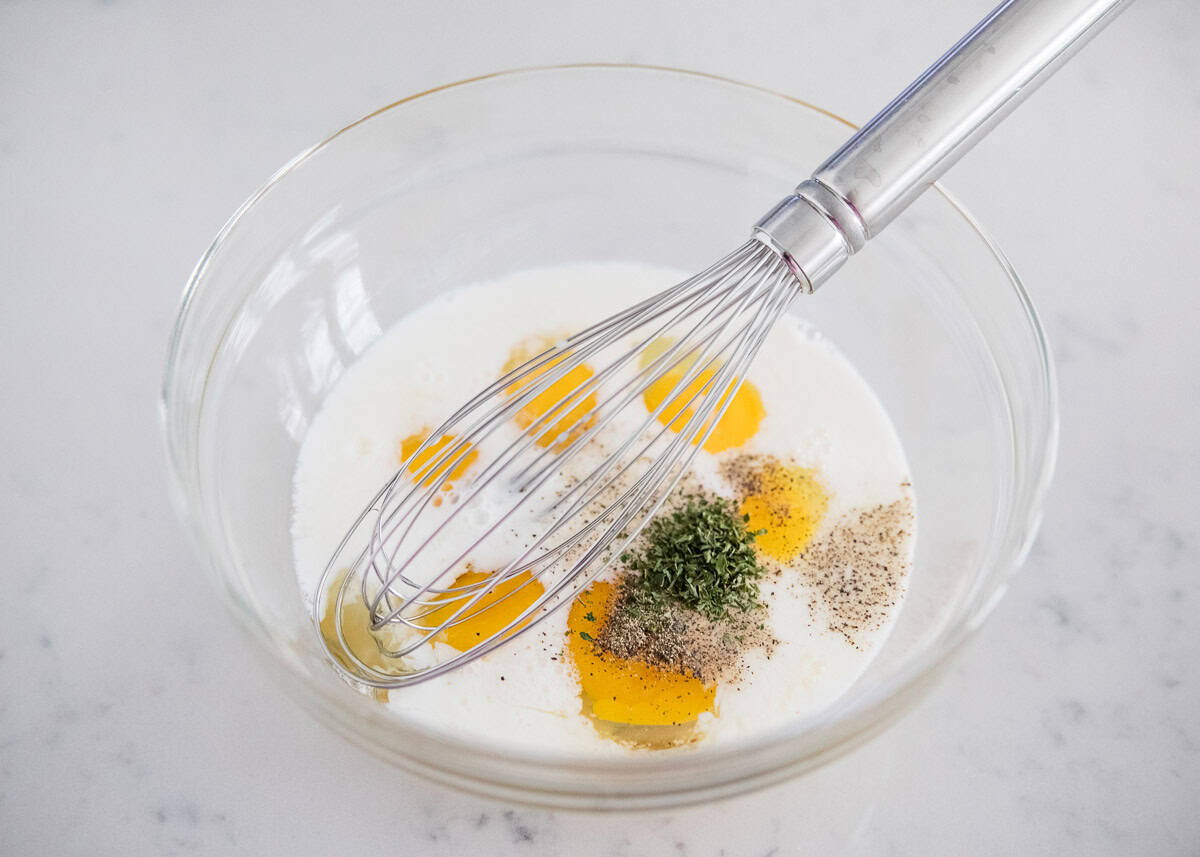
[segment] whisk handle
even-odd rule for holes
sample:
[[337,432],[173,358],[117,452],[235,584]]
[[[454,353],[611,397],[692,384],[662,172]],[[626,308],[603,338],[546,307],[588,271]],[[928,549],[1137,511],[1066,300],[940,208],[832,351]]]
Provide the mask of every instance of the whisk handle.
[[832,155],[812,175],[755,226],[760,236],[786,253],[794,268],[800,268],[811,290],[879,232],[979,140],[1132,1],[1128,0],[1005,0]]

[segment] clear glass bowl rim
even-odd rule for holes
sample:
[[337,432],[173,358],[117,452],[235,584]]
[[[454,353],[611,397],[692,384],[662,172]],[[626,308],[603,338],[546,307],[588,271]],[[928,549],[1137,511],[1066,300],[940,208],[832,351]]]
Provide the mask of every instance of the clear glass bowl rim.
[[[1045,332],[1029,296],[1008,258],[972,215],[937,182],[928,191],[941,197],[980,239],[1008,281],[1037,345],[1036,359],[1046,394],[1042,410],[1040,459],[1030,462],[1024,508],[1013,506],[1000,540],[1007,549],[984,560],[1002,567],[986,597],[906,668],[872,691],[838,722],[837,736],[822,739],[819,718],[810,729],[774,731],[729,748],[706,749],[693,754],[606,759],[495,749],[469,740],[429,733],[415,725],[403,727],[419,734],[424,745],[423,759],[390,752],[384,758],[404,768],[470,791],[543,806],[600,809],[648,808],[684,805],[740,793],[796,776],[845,754],[885,728],[918,701],[966,640],[978,629],[999,600],[1007,576],[1021,564],[1036,533],[1055,462],[1058,432],[1058,399],[1056,378]],[[697,78],[778,98],[857,130],[852,122],[811,102],[768,88],[709,73],[660,65],[628,63],[571,63],[506,69],[450,82],[406,96],[355,120],[291,159],[243,203],[225,223],[197,263],[183,291],[171,333],[159,404],[173,498],[178,514],[191,531],[257,652],[290,696],[323,723],[354,742],[378,750],[362,737],[361,710],[351,710],[345,691],[337,682],[314,682],[277,653],[277,644],[260,619],[231,587],[226,574],[207,549],[203,522],[194,515],[189,497],[199,491],[186,448],[181,449],[180,434],[172,430],[174,390],[172,384],[192,307],[200,293],[210,259],[259,199],[298,166],[354,128],[413,101],[483,81],[528,75],[589,70],[655,73]],[[576,780],[593,777],[631,782],[669,769],[673,783],[696,778],[685,787],[651,788],[649,782],[625,792],[617,788],[566,790],[522,779],[521,773],[554,768]],[[443,753],[448,761],[494,761],[490,776],[473,765],[439,765],[428,760]],[[747,757],[761,760],[750,770],[712,778],[713,771],[739,768]],[[203,393],[196,413],[203,411]]]

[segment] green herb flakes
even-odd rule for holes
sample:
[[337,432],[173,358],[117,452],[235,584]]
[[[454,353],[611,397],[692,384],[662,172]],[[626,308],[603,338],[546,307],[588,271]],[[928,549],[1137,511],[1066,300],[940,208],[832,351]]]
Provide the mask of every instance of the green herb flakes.
[[636,577],[629,581],[627,596],[629,607],[650,617],[661,612],[666,599],[672,599],[714,621],[726,618],[733,611],[747,610],[759,605],[757,581],[766,572],[758,563],[753,546],[754,539],[766,530],[749,531],[746,527],[747,518],[737,514],[733,504],[725,499],[694,496],[678,509],[652,520],[644,532],[640,551],[629,551],[621,558]]

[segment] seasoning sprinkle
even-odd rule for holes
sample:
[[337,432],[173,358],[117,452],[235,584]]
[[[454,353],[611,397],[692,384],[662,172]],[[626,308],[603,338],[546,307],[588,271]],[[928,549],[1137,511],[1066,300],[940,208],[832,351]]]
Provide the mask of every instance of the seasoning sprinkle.
[[913,502],[907,497],[889,504],[857,509],[845,516],[822,537],[812,544],[798,560],[798,569],[815,592],[812,608],[824,607],[829,630],[843,636],[850,645],[861,649],[860,634],[881,627],[899,603],[906,586],[909,568],[906,552],[913,516]]
[[736,513],[732,503],[726,499],[691,495],[675,510],[652,520],[646,529],[641,550],[624,553],[622,560],[634,575],[625,586],[627,607],[650,618],[659,613],[672,600],[714,621],[725,619],[734,611],[744,611],[760,605],[757,581],[766,573],[757,558],[753,545],[756,537],[766,531],[746,529],[747,518]]
[[694,676],[707,685],[718,681],[734,684],[741,678],[740,669],[743,654],[754,648],[764,649],[768,657],[778,642],[767,629],[765,608],[761,606],[733,612],[723,620],[714,620],[671,600],[660,607],[652,623],[647,623],[644,611],[630,609],[628,602],[630,593],[627,589],[619,596],[610,616],[595,640],[598,649],[622,658],[642,661],[681,674]]

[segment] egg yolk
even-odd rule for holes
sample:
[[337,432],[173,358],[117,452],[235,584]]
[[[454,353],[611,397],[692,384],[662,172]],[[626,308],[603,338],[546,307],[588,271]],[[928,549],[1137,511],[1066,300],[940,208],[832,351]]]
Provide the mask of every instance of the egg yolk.
[[[458,650],[462,651],[499,633],[545,593],[541,581],[531,579],[531,573],[527,571],[502,581],[488,589],[481,598],[459,615],[457,623],[442,630],[436,640]],[[421,625],[432,628],[445,621],[450,620],[454,613],[475,595],[477,591],[460,593],[441,593],[433,601],[447,603],[423,615],[418,621]],[[478,585],[491,577],[490,573],[469,570],[457,576],[449,588],[459,588]],[[511,630],[509,634],[515,633],[531,621],[531,616]]]
[[642,725],[678,725],[694,722],[701,713],[713,711],[716,684],[706,685],[693,676],[675,673],[641,661],[619,658],[597,649],[592,640],[609,616],[617,595],[617,589],[611,582],[595,582],[572,602],[568,617],[568,651],[578,671],[582,697],[591,704],[592,714],[598,719],[615,723]]
[[461,450],[452,454],[451,459],[442,463],[435,468],[431,466],[433,461],[449,445],[457,439],[452,435],[444,435],[413,458],[413,455],[430,434],[426,428],[422,431],[404,438],[399,442],[398,459],[417,480],[425,484],[435,481],[450,468],[447,480],[442,486],[442,490],[450,490],[452,481],[461,477],[478,457],[478,450],[469,447],[464,456]]
[[[765,414],[761,397],[756,387],[745,380],[733,396],[724,413],[703,445],[705,451],[714,454],[743,445],[755,435]],[[707,392],[704,388],[710,383],[719,370],[718,366],[711,366],[701,372],[681,391],[672,398],[658,415],[659,422],[677,432],[681,431],[693,415],[696,406]],[[688,372],[691,362],[686,360],[660,376],[643,391],[643,400],[648,410],[652,412],[662,404]],[[663,354],[672,343],[670,339],[661,339],[649,344],[639,359],[644,368]],[[735,382],[731,382],[721,397],[714,412],[724,407]],[[697,435],[697,440],[703,433],[707,423]],[[697,401],[690,402],[698,394]]]
[[808,546],[828,509],[829,497],[813,470],[769,462],[757,476],[757,490],[742,501],[740,511],[748,517],[747,528],[752,531],[766,529],[755,541],[756,547],[766,555],[783,562],[791,561]]
[[[537,445],[550,448],[564,433],[563,443],[569,443],[579,432],[587,429],[592,423],[591,413],[596,408],[597,400],[594,390],[585,395],[573,394],[576,389],[593,377],[594,371],[587,364],[578,364],[523,406],[515,415],[516,423],[525,430],[545,415],[550,414],[534,431],[539,434]],[[554,344],[552,340],[542,339],[520,345],[513,349],[503,369],[506,374]],[[530,373],[520,381],[509,386],[506,392],[510,395],[515,395],[555,366],[560,360],[551,360]]]

